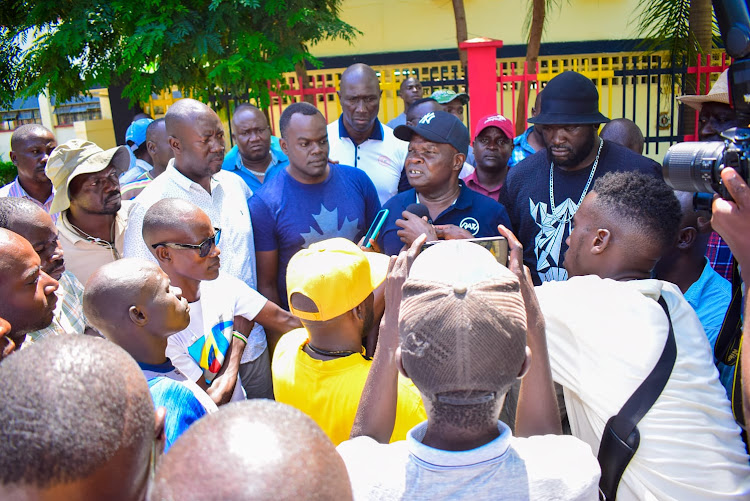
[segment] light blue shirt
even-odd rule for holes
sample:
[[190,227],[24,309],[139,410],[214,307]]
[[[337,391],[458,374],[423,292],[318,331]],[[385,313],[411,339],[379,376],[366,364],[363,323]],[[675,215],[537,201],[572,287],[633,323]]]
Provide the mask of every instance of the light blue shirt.
[[[731,300],[731,283],[712,269],[707,258],[703,270],[698,280],[689,287],[684,296],[687,301],[693,308],[703,326],[711,347],[714,347],[718,335]],[[727,395],[731,395],[732,382],[734,374],[734,367],[725,365],[714,359],[719,371],[720,381],[727,391]]]
[[[254,194],[264,183],[249,169],[243,165],[241,157],[239,154],[237,145],[234,145],[225,156],[222,169],[233,172],[242,178]],[[271,161],[265,173],[264,181],[271,179],[280,170],[286,168],[289,163],[288,157],[282,151],[277,137],[272,136],[270,149],[271,157]]]
[[513,141],[514,147],[512,151],[511,156],[508,162],[508,166],[511,167],[515,165],[536,152],[533,147],[529,144],[528,139],[529,134],[533,131],[533,126],[530,126],[525,132],[520,135],[515,137]]

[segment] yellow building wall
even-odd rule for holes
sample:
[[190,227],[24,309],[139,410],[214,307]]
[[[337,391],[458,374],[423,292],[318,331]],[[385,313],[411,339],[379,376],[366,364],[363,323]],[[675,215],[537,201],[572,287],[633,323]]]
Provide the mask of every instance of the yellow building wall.
[[[343,0],[341,18],[362,32],[351,45],[344,41],[324,41],[310,48],[316,57],[453,48],[457,45],[453,10],[451,0]],[[560,0],[562,9],[552,9],[548,14],[543,42],[562,42],[634,38],[637,0]],[[522,29],[530,0],[464,0],[469,38],[485,37],[503,40],[506,45],[527,43]]]

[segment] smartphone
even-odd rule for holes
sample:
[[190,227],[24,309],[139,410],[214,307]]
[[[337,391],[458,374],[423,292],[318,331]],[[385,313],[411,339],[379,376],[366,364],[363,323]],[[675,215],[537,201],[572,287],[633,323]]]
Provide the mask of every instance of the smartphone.
[[381,209],[376,215],[372,223],[365,236],[363,241],[366,248],[370,248],[371,246],[370,240],[376,240],[383,225],[389,214],[389,209]]
[[[464,241],[472,242],[485,248],[491,253],[500,264],[507,267],[508,261],[508,243],[506,238],[501,236],[496,236],[494,237],[489,237],[466,239]],[[445,240],[437,240],[439,241],[426,242],[422,247],[423,250],[433,245],[439,244]]]

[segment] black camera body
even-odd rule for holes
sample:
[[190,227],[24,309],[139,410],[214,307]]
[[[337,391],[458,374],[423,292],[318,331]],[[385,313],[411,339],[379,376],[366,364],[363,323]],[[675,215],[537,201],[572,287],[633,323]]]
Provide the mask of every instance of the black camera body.
[[[739,127],[724,131],[721,135],[725,138],[724,142],[698,142],[680,143],[670,147],[663,161],[663,175],[666,182],[677,190],[697,193],[695,200],[696,209],[709,209],[714,192],[725,199],[731,199],[719,176],[724,168],[734,168],[745,181],[750,185],[750,127]],[[728,74],[731,105],[742,124],[750,124],[750,13],[747,0],[713,0],[713,6],[727,53],[733,60]]]
[[725,141],[679,143],[670,147],[663,160],[663,175],[666,182],[675,190],[711,194],[707,196],[696,196],[695,202],[696,210],[710,209],[712,195],[715,193],[725,199],[732,200],[721,179],[721,171],[726,168],[733,168],[750,185],[750,128],[732,128],[721,134]]

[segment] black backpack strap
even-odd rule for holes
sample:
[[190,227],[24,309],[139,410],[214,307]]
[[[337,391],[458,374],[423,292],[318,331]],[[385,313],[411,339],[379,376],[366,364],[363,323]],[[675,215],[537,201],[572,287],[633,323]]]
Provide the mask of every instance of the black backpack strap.
[[638,448],[640,439],[637,425],[654,404],[663,390],[671,374],[676,358],[677,348],[671,319],[665,299],[661,296],[658,301],[667,315],[669,330],[664,349],[654,368],[623,406],[617,415],[610,418],[605,427],[597,458],[601,467],[600,490],[600,498],[607,500],[615,500],[618,486],[623,473]]

